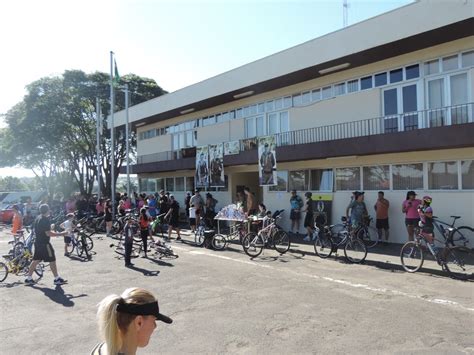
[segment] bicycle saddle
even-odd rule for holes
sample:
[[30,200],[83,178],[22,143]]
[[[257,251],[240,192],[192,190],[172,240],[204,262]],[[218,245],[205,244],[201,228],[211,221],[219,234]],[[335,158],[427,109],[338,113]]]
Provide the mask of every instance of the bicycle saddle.
[[454,220],[461,218],[460,216],[450,216],[450,217],[456,219]]

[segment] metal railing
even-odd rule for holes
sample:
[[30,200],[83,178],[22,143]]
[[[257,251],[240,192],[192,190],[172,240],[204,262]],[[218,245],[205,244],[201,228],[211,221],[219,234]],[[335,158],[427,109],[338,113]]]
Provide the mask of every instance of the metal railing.
[[[356,121],[344,122],[317,127],[303,129],[275,134],[276,142],[277,147],[313,143],[391,133],[436,127],[447,126],[464,123],[473,122],[474,102],[465,104],[403,113]],[[178,159],[195,156],[195,149],[194,153],[187,148],[175,151],[169,151],[158,153],[138,156],[137,161],[138,164],[155,162]],[[258,149],[258,141],[256,137],[240,140],[240,152]]]

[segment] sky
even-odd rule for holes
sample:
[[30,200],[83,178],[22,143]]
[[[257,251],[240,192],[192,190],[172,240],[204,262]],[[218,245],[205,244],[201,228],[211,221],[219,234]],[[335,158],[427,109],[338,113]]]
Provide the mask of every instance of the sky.
[[[59,75],[67,69],[78,69],[88,72],[109,72],[109,52],[114,50],[120,75],[131,73],[154,79],[164,89],[171,92],[248,63],[339,29],[343,27],[343,0],[108,0],[41,0],[17,0],[0,2],[1,19],[0,24],[1,41],[0,68],[0,114],[5,113],[23,98],[26,85],[42,77]],[[348,0],[348,25],[353,24],[412,2],[411,0]],[[31,171],[17,168],[2,168],[0,176],[32,176]],[[0,116],[0,127],[5,125]]]

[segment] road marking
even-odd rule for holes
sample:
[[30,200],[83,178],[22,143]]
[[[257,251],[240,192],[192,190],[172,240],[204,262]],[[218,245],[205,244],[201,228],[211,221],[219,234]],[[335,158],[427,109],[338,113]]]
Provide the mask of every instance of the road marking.
[[354,288],[364,289],[372,292],[388,294],[419,300],[430,303],[454,307],[469,311],[474,312],[474,308],[467,307],[455,301],[448,300],[437,298],[426,298],[418,295],[406,293],[406,292],[397,290],[375,287],[365,284],[355,283],[345,280],[337,279],[329,277],[297,272],[285,269],[279,269],[269,265],[263,265],[259,263],[248,260],[241,260],[201,250],[191,250],[184,248],[172,246],[172,247],[192,255],[202,255],[249,265],[274,270],[280,272],[284,271],[284,272],[298,276],[302,276],[314,279],[318,279]]

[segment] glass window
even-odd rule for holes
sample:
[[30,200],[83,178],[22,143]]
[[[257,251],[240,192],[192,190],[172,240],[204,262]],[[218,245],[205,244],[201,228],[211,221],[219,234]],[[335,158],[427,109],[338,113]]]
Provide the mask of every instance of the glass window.
[[194,185],[194,177],[186,177],[186,187],[185,187],[187,191],[193,192],[195,188]]
[[450,85],[451,105],[456,107],[451,107],[451,123],[456,124],[467,123],[469,116],[469,106],[465,104],[468,102],[468,98],[467,73],[461,73],[463,74],[452,75],[450,78]]
[[289,190],[306,191],[308,190],[309,175],[309,171],[307,170],[300,170],[298,171],[291,171],[289,174]]
[[312,90],[311,95],[311,99],[313,102],[320,101],[321,99],[321,90],[319,89],[315,89],[317,90]]
[[474,160],[461,161],[462,186],[462,189],[474,189]]
[[231,111],[229,111],[229,119],[231,119],[231,120],[236,118],[235,113],[235,111],[233,110]]
[[287,191],[288,177],[288,171],[284,171],[278,170],[277,173],[277,185],[271,186],[269,186],[269,191]]
[[185,178],[183,177],[176,177],[175,180],[175,191],[185,191]]
[[414,79],[419,77],[419,64],[414,64],[416,65],[407,66],[405,69],[405,74],[406,80]]
[[225,122],[229,120],[230,119],[229,114],[228,112],[224,112],[223,114],[222,112],[222,121]]
[[243,117],[246,117],[250,116],[250,108],[247,106],[243,108]]
[[266,104],[266,110],[267,112],[272,111],[274,111],[275,107],[274,109],[274,102],[272,99],[271,101],[267,101]]
[[263,103],[259,103],[258,106],[258,113],[262,113],[265,112],[265,104]]
[[354,167],[352,168],[337,168],[336,171],[335,181],[336,185],[336,190],[340,190],[345,191],[349,190],[350,191],[361,190],[360,177],[360,167]]
[[268,114],[268,124],[269,132],[267,132],[271,135],[274,134],[279,133],[278,121],[278,117],[277,113],[270,113],[272,114]]
[[393,89],[389,89],[384,91],[384,114],[385,116],[392,115],[396,115],[398,112],[398,106],[397,102],[398,98],[397,94],[397,90],[398,89],[394,88]]
[[165,188],[165,179],[163,178],[157,178],[156,181],[156,191],[159,192],[160,190],[164,190]]
[[350,93],[355,92],[359,90],[359,81],[360,80],[356,79],[347,82],[347,89],[348,93]]
[[283,107],[283,99],[281,98],[277,99],[275,101],[275,109],[278,110],[282,109]]
[[175,190],[174,182],[174,178],[166,178],[166,191],[171,191],[169,192],[175,191],[174,188]]
[[194,145],[194,139],[193,131],[188,131],[184,134],[186,134],[186,147],[193,147]]
[[236,111],[236,116],[234,116],[238,119],[243,117],[243,112],[242,108],[238,108]]
[[287,108],[292,106],[292,99],[289,95],[288,97],[284,97],[283,102],[284,109],[285,108]]
[[280,112],[280,128],[279,132],[289,132],[289,116],[288,111],[282,111],[284,112]]
[[377,87],[382,86],[387,84],[387,73],[385,72],[383,73],[376,74],[374,75],[375,83],[375,87]]
[[255,121],[255,117],[251,118],[246,119],[246,137],[248,138],[257,136],[256,135],[256,130]]
[[256,130],[257,128],[256,134],[257,136],[261,136],[265,135],[266,130],[265,127],[265,123],[264,116],[260,116],[256,117],[256,126],[257,124]]
[[474,66],[474,51],[470,51],[462,54],[462,67],[464,68],[472,66]]
[[327,99],[332,97],[333,96],[332,91],[332,86],[330,86],[322,88],[322,99]]
[[363,190],[390,190],[390,173],[388,164],[382,166],[375,166],[363,167]]
[[345,83],[341,83],[334,85],[334,95],[337,96],[342,95],[346,93],[346,88]]
[[392,165],[393,190],[419,190],[423,189],[423,164],[419,163],[415,164]]
[[368,76],[368,77],[361,78],[361,90],[369,89],[373,87],[372,76]]
[[318,169],[310,171],[311,177],[311,186],[310,190],[315,191],[333,191],[333,169]]
[[439,61],[438,59],[430,61],[426,62],[425,61],[424,69],[425,75],[429,75],[439,73]]
[[296,94],[298,95],[293,95],[293,105],[296,106],[301,106],[302,104],[302,98],[301,94]]
[[251,105],[250,108],[250,115],[256,115],[257,113],[257,105],[255,104],[253,105]]
[[156,192],[156,180],[154,179],[147,179],[147,189],[146,191],[152,192]]
[[217,114],[215,117],[216,122],[219,123],[223,122],[222,116],[221,114]]
[[179,148],[179,136],[180,135],[176,134],[174,135],[173,136],[173,150],[178,150]]
[[403,69],[401,68],[399,69],[391,70],[389,74],[390,78],[390,83],[394,83],[399,82],[403,80]]
[[438,162],[428,163],[428,189],[433,190],[449,190],[458,189],[458,181],[457,166],[457,162],[453,161],[449,162]]
[[447,71],[454,70],[458,68],[458,55],[456,55],[452,56],[446,57],[442,59],[442,63],[443,71]]
[[306,104],[310,103],[311,99],[311,95],[309,91],[307,92],[302,93],[302,104]]

